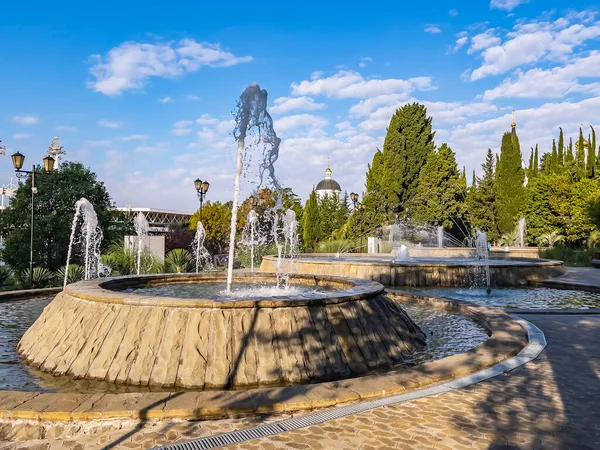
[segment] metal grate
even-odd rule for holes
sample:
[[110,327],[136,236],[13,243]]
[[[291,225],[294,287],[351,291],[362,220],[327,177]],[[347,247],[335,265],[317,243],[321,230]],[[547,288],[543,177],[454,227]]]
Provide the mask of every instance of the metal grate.
[[206,450],[266,437],[311,426],[331,420],[337,419],[380,407],[388,406],[424,397],[441,394],[452,390],[462,388],[496,376],[520,366],[536,358],[546,346],[546,341],[543,332],[533,324],[522,319],[517,316],[512,316],[528,333],[529,343],[518,355],[492,367],[470,375],[454,380],[407,393],[331,409],[326,411],[311,413],[306,415],[269,424],[260,425],[252,428],[234,431],[155,448],[169,450]]

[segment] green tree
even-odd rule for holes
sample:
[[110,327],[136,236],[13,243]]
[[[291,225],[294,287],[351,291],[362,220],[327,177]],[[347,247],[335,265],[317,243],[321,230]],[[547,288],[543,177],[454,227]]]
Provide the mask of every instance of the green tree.
[[558,166],[562,168],[564,165],[565,160],[564,141],[564,137],[562,128],[558,128],[560,129],[558,144],[558,149],[557,153],[558,159]]
[[[111,210],[110,197],[103,182],[98,181],[95,173],[77,162],[66,162],[53,172],[47,173],[40,168],[36,168],[35,185],[37,192],[34,197],[34,227],[33,258],[34,266],[54,271],[65,265],[70,238],[70,230],[75,210],[74,205],[83,196],[92,203],[98,217],[98,221],[104,235],[104,244],[121,239],[127,229],[126,221],[121,213]],[[3,260],[16,270],[22,270],[29,267],[31,203],[31,176],[19,186],[9,206],[0,217],[0,232],[4,238],[5,247],[2,253]],[[76,250],[70,263],[76,264],[80,262],[80,256]]]
[[594,128],[590,125],[591,131],[591,135],[588,140],[589,144],[588,147],[587,162],[586,166],[588,178],[593,178],[596,173],[596,137]]
[[[223,203],[207,201],[204,205],[202,211],[202,223],[206,232],[205,246],[211,255],[227,253],[229,246],[229,240],[231,221],[232,202]],[[200,217],[199,210],[192,215],[190,222],[190,229],[195,231]]]
[[320,229],[320,217],[317,196],[316,192],[313,189],[305,205],[303,219],[304,223],[303,230],[303,244],[304,250],[308,252],[314,250],[321,236]]
[[515,225],[515,221],[523,205],[524,195],[524,178],[525,174],[522,165],[522,159],[518,137],[514,128],[513,131],[505,133],[502,139],[501,151],[497,169],[496,181],[497,193],[497,203],[498,225],[500,233],[503,234],[511,232]]
[[463,219],[465,212],[465,202],[466,190],[465,171],[460,171],[457,166],[454,152],[444,143],[438,150],[430,153],[425,164],[422,168],[419,182],[409,205],[411,217],[419,222],[440,225],[447,229],[452,229],[458,221]]
[[566,163],[572,163],[574,160],[573,145],[572,138],[570,138],[570,140],[565,160]]
[[367,196],[372,198],[363,200],[367,215],[376,221],[383,212],[388,220],[393,218],[394,214],[404,209],[404,205],[410,201],[419,182],[419,174],[429,155],[434,149],[434,133],[432,129],[432,118],[427,116],[427,110],[423,104],[414,103],[408,104],[397,110],[391,118],[384,144],[383,151],[377,151],[367,173]]
[[557,152],[556,144],[554,140],[553,141],[552,148],[552,152],[550,157],[548,161],[549,165],[549,169],[548,169],[550,173],[558,173],[559,171],[560,164],[559,163],[559,158]]
[[576,152],[576,165],[578,174],[580,178],[584,176],[586,171],[585,166],[586,162],[585,155],[585,142],[583,134],[581,127],[580,128],[579,138],[576,147],[577,151]]
[[497,223],[496,204],[495,167],[495,159],[492,150],[488,148],[485,161],[482,165],[483,171],[483,177],[477,179],[477,185],[475,189],[471,188],[467,197],[467,209],[468,219],[472,226],[486,232],[489,240],[496,240],[499,236]]

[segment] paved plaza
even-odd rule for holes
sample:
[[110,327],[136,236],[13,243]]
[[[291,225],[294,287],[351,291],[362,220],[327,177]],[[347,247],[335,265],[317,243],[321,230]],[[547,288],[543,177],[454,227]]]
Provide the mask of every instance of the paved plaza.
[[[461,390],[378,409],[294,431],[229,447],[244,449],[326,449],[425,448],[448,449],[478,448],[487,449],[568,449],[600,449],[600,317],[589,315],[531,315],[526,317],[544,331],[549,345],[539,358],[509,373]],[[135,429],[126,425],[123,429],[59,440],[43,440],[0,444],[0,449],[101,449],[142,449],[251,426],[268,421],[278,420],[282,416],[259,419],[243,419],[206,422],[187,422],[177,421],[144,423]]]

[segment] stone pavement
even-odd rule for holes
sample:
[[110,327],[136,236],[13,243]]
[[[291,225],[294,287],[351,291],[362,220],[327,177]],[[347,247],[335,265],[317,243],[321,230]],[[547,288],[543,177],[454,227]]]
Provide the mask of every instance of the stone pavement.
[[576,288],[586,288],[585,290],[600,292],[600,269],[596,268],[582,267],[566,267],[566,273],[558,277],[543,281],[541,284],[545,287],[554,288],[563,288],[567,289],[575,287]]
[[[526,317],[544,331],[549,345],[539,358],[509,373],[461,390],[378,409],[260,440],[251,441],[226,448],[233,449],[342,449],[423,448],[454,449],[474,448],[491,449],[600,449],[600,316],[564,315],[541,316],[530,315]],[[0,445],[0,450],[29,448],[48,449],[145,448],[255,425],[259,420],[238,419],[208,422],[160,422],[144,424],[138,429],[128,428],[63,440],[43,440]]]

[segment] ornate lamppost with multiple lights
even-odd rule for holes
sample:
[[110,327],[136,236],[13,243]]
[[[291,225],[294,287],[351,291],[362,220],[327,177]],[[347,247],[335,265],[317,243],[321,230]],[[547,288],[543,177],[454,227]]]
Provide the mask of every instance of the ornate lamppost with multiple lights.
[[[16,175],[19,180],[25,178],[31,175],[31,219],[30,242],[30,253],[29,288],[32,288],[33,280],[33,251],[34,229],[34,196],[37,192],[37,188],[35,186],[35,181],[36,167],[34,164],[31,171],[23,170],[22,168],[25,160],[25,156],[19,152],[15,152],[11,157],[13,165],[15,169]],[[45,172],[51,172],[54,170],[55,160],[52,156],[49,155],[42,159]]]
[[201,179],[196,179],[194,182],[195,188],[197,192],[198,198],[200,203],[199,218],[201,222],[202,220],[202,212],[204,197],[205,197],[210,185],[209,182],[200,180]]

